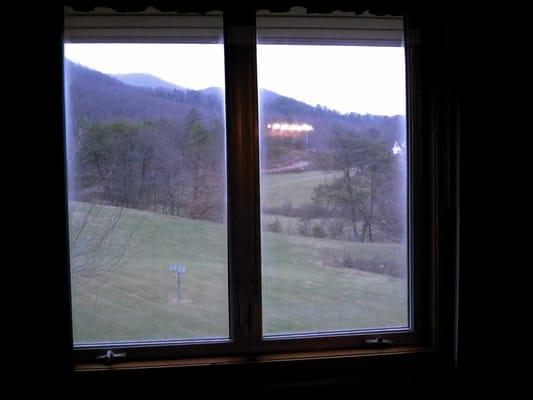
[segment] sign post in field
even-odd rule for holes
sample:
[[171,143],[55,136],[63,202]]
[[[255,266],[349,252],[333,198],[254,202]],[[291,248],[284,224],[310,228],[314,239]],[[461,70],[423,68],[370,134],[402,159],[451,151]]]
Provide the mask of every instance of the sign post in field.
[[177,295],[178,302],[180,299],[181,301],[181,296],[180,292],[181,288],[181,275],[185,273],[187,270],[185,266],[180,264],[173,264],[169,265],[169,271],[176,272]]

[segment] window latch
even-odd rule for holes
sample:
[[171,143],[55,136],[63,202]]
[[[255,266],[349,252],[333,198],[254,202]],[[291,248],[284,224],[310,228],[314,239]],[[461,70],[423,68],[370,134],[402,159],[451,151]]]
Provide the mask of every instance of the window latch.
[[114,361],[127,358],[126,357],[126,353],[116,353],[111,350],[107,350],[107,352],[103,355],[96,357],[97,360],[101,360],[107,365],[111,364]]
[[367,339],[363,340],[366,347],[379,348],[385,348],[393,345],[393,341],[391,340],[385,339],[381,337],[376,337],[378,338]]

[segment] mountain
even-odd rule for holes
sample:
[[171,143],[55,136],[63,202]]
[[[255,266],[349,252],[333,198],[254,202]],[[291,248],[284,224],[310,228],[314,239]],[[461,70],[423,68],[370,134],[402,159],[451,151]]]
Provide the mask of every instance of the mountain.
[[[119,119],[128,119],[136,121],[165,119],[181,131],[184,126],[186,116],[193,107],[207,124],[222,124],[225,118],[223,105],[224,97],[222,88],[211,87],[198,91],[179,87],[149,74],[128,74],[110,76],[66,60],[65,65],[68,99],[67,105],[69,116],[73,121],[77,121],[82,117],[93,120],[112,121]],[[260,126],[264,127],[271,122],[305,123],[313,126],[314,130],[309,137],[309,146],[318,149],[327,146],[332,129],[336,126],[363,133],[377,131],[392,147],[397,140],[400,144],[405,141],[405,116],[391,116],[363,115],[354,113],[346,115],[322,106],[313,106],[262,88],[260,92]]]
[[391,146],[397,141],[401,143],[405,141],[405,116],[383,116],[353,113],[349,114],[342,114],[334,110],[321,106],[314,107],[306,103],[279,94],[263,88],[260,92],[260,125],[264,127],[268,124],[274,122],[305,123],[310,124],[315,129],[309,137],[310,146],[318,149],[326,147],[330,139],[330,134],[335,125],[347,130],[363,133],[369,133],[376,130]]
[[182,87],[166,81],[152,75],[143,73],[130,73],[126,74],[115,74],[111,76],[126,84],[133,86],[151,88],[162,88],[172,90],[184,90],[184,88]]
[[187,90],[178,91],[162,88],[151,88],[129,85],[114,77],[65,60],[65,74],[67,86],[67,110],[71,121],[77,121],[81,118],[110,122],[120,119],[127,119],[135,121],[166,119],[177,127],[182,127],[186,116],[194,107],[206,122],[214,120],[223,120],[223,108],[220,106],[222,99],[217,102],[211,97],[197,91]]

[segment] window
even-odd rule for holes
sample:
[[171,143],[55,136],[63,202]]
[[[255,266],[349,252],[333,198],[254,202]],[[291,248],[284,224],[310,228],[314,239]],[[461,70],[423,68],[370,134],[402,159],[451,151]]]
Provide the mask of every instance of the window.
[[303,350],[346,349],[421,344],[428,336],[429,317],[423,301],[429,295],[421,283],[427,278],[420,266],[431,258],[422,251],[421,211],[414,206],[422,201],[418,142],[413,132],[410,79],[406,81],[403,18],[339,13],[309,16],[301,8],[279,14],[259,11],[254,21],[216,12],[199,15],[153,12],[119,14],[106,9],[83,13],[65,10],[65,124],[73,335],[76,360],[83,361],[265,353]]
[[[296,16],[275,17],[263,12],[258,18],[258,65],[261,166],[263,332],[267,337],[286,334],[409,328],[406,176],[405,63],[401,18],[347,19],[339,16],[300,19]],[[386,26],[388,38],[379,37],[369,29]],[[319,24],[324,28],[336,28],[325,32],[317,28]]]
[[[228,337],[226,205],[223,87],[223,49],[221,44],[206,44],[70,43],[65,45],[65,71],[67,95],[67,135],[70,248],[74,339],[76,343],[90,343],[143,340]],[[144,74],[100,74],[90,67],[97,62],[95,69],[116,68],[117,72],[161,67],[160,76],[167,74],[179,75],[187,87],[204,86],[204,90],[186,90]]]

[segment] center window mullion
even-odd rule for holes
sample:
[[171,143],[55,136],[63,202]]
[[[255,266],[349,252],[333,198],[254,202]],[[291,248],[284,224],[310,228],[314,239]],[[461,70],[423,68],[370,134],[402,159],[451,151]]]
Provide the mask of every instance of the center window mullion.
[[259,167],[259,150],[256,51],[255,13],[248,15],[227,15],[224,19],[224,34],[226,89],[227,161],[228,169],[228,213],[230,308],[230,334],[236,345],[242,348],[251,348],[260,341],[262,332],[260,246]]

